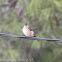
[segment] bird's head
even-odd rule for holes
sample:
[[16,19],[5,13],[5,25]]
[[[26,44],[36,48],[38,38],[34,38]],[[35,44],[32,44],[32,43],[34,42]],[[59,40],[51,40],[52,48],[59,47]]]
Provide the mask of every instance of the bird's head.
[[27,26],[29,24],[26,23],[23,25]]
[[28,27],[30,26],[26,23],[25,22],[24,26]]

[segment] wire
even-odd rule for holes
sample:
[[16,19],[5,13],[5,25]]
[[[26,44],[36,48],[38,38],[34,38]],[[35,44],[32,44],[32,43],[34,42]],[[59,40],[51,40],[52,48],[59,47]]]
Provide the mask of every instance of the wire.
[[12,35],[12,34],[0,33],[0,36],[9,37],[21,38],[34,40],[43,40],[55,42],[62,42],[62,40],[58,39],[50,39],[46,38],[34,37],[22,36]]

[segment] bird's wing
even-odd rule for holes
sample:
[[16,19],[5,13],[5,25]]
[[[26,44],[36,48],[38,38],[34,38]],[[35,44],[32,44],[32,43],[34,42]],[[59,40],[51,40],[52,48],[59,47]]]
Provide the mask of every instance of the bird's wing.
[[29,27],[27,28],[31,31],[33,30]]

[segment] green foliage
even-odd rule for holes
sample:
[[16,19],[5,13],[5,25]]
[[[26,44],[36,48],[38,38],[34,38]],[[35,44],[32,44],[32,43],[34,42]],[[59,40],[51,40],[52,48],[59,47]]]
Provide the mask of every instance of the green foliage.
[[[62,1],[60,0],[19,0],[16,5],[17,8],[17,6],[21,6],[25,7],[23,9],[23,14],[20,16],[17,15],[18,11],[18,10],[19,9],[15,8],[12,10],[4,13],[2,10],[2,8],[7,8],[5,7],[9,5],[4,6],[6,5],[2,5],[9,0],[0,0],[0,31],[1,33],[5,33],[17,35],[21,35],[21,36],[23,35],[22,30],[22,28],[25,22],[27,22],[31,28],[35,33],[37,37],[46,38],[53,38],[62,39]],[[25,61],[29,62],[26,60],[29,59],[33,62],[62,62],[62,44],[60,43],[51,42],[47,42],[43,40],[43,41],[32,40],[24,39],[11,38],[7,37],[0,37],[0,58],[3,58],[3,60],[0,59],[2,61],[0,62],[5,62],[4,59],[8,59],[8,57],[10,61],[5,61],[8,62],[14,62],[14,60],[16,60],[15,62]]]
[[32,48],[37,49],[41,48],[40,47],[40,42],[38,41],[34,41],[32,45]]
[[14,58],[19,57],[19,55],[17,51],[15,50],[9,50],[4,53],[4,58],[7,58],[5,57],[10,58]]

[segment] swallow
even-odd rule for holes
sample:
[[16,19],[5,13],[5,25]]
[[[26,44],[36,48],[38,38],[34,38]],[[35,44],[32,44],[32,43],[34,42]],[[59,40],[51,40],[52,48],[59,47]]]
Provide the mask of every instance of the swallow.
[[26,36],[32,37],[36,37],[34,34],[34,33],[35,32],[30,29],[28,24],[26,23],[25,23],[22,29],[23,34]]

